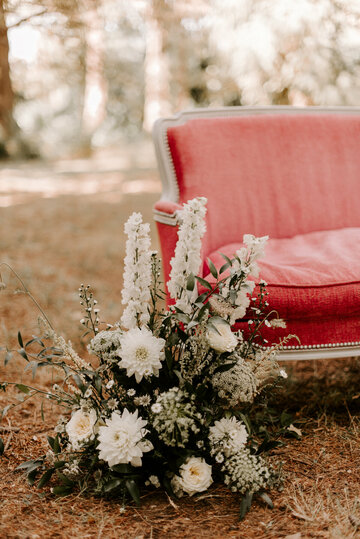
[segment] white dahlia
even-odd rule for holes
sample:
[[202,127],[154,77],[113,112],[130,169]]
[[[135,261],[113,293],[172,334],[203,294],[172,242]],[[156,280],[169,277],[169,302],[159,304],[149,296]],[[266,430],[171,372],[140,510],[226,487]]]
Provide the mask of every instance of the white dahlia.
[[161,361],[164,357],[164,353],[163,349],[165,344],[165,340],[154,336],[151,331],[143,327],[132,329],[125,333],[121,339],[121,348],[118,352],[122,360],[118,363],[119,367],[126,369],[128,377],[135,375],[137,383],[140,383],[143,377],[153,375],[158,376],[161,365]]
[[99,427],[99,432],[98,439],[100,443],[98,447],[99,453],[99,458],[108,462],[109,466],[113,466],[117,464],[124,464],[129,463],[133,466],[138,467],[142,465],[141,458],[144,452],[152,451],[153,447],[150,441],[144,439],[149,430],[144,428],[147,422],[138,416],[138,411],[131,413],[125,408],[121,415],[117,412],[113,412],[111,418],[106,420],[106,426]]
[[176,494],[181,495],[183,491],[191,496],[197,493],[207,490],[213,481],[212,476],[212,467],[206,463],[206,462],[203,458],[191,457],[180,467],[178,476],[175,476],[172,480],[172,486]]
[[94,439],[96,431],[97,417],[96,411],[92,409],[86,412],[79,408],[72,416],[72,417],[65,427],[67,433],[71,444],[74,449],[79,449],[82,444],[90,440]]
[[234,417],[229,418],[231,419],[223,418],[219,421],[215,421],[214,426],[210,427],[209,440],[214,452],[222,452],[227,458],[235,454],[245,446],[248,437],[245,425]]
[[232,352],[236,347],[238,343],[237,337],[233,333],[229,324],[225,320],[219,319],[212,319],[211,325],[208,325],[207,334],[207,340],[211,348],[220,353],[228,352]]

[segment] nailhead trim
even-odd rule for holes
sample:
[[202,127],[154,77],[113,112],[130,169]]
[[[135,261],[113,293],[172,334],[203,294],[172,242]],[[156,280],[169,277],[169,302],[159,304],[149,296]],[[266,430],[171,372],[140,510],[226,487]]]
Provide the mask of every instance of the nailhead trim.
[[[360,341],[353,341],[355,342],[333,343],[324,344],[304,345],[285,345],[278,348],[281,350],[312,350],[321,348],[325,348],[348,347],[353,347],[360,346]],[[258,345],[254,345],[263,350],[267,350],[269,347]]]

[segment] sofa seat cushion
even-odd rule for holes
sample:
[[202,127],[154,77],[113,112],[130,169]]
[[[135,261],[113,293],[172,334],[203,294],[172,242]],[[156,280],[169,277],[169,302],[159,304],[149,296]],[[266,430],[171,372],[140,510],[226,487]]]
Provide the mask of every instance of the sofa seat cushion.
[[[315,232],[284,239],[268,239],[265,257],[259,261],[260,273],[259,279],[266,280],[268,287],[270,308],[278,311],[279,316],[288,320],[309,321],[321,318],[325,319],[352,318],[360,320],[360,228],[342,228],[344,229]],[[224,262],[220,252],[230,257],[241,247],[241,243],[231,243],[208,255],[218,269]],[[211,283],[214,279],[205,266],[204,275]]]

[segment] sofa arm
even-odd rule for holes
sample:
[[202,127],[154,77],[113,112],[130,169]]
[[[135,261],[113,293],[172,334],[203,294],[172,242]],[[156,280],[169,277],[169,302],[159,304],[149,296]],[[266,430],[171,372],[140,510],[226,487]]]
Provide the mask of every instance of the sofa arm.
[[170,300],[168,293],[167,286],[171,269],[170,261],[174,255],[176,245],[178,238],[178,216],[177,212],[182,209],[182,205],[174,202],[164,200],[160,200],[155,205],[153,209],[154,219],[156,221],[158,233],[160,241],[163,267],[164,282],[167,295],[167,304],[174,302]]

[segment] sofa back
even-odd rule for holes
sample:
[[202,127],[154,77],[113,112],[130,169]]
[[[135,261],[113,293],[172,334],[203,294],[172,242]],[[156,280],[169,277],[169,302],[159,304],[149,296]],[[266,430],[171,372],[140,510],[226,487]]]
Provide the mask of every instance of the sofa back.
[[360,113],[351,114],[341,113],[273,114],[245,115],[230,117],[190,118],[182,124],[167,127],[168,144],[179,190],[177,202],[183,203],[196,196],[205,196],[208,200],[208,228],[203,247],[205,255],[228,243],[240,241],[244,233],[282,238],[310,232],[347,227],[360,227]]

